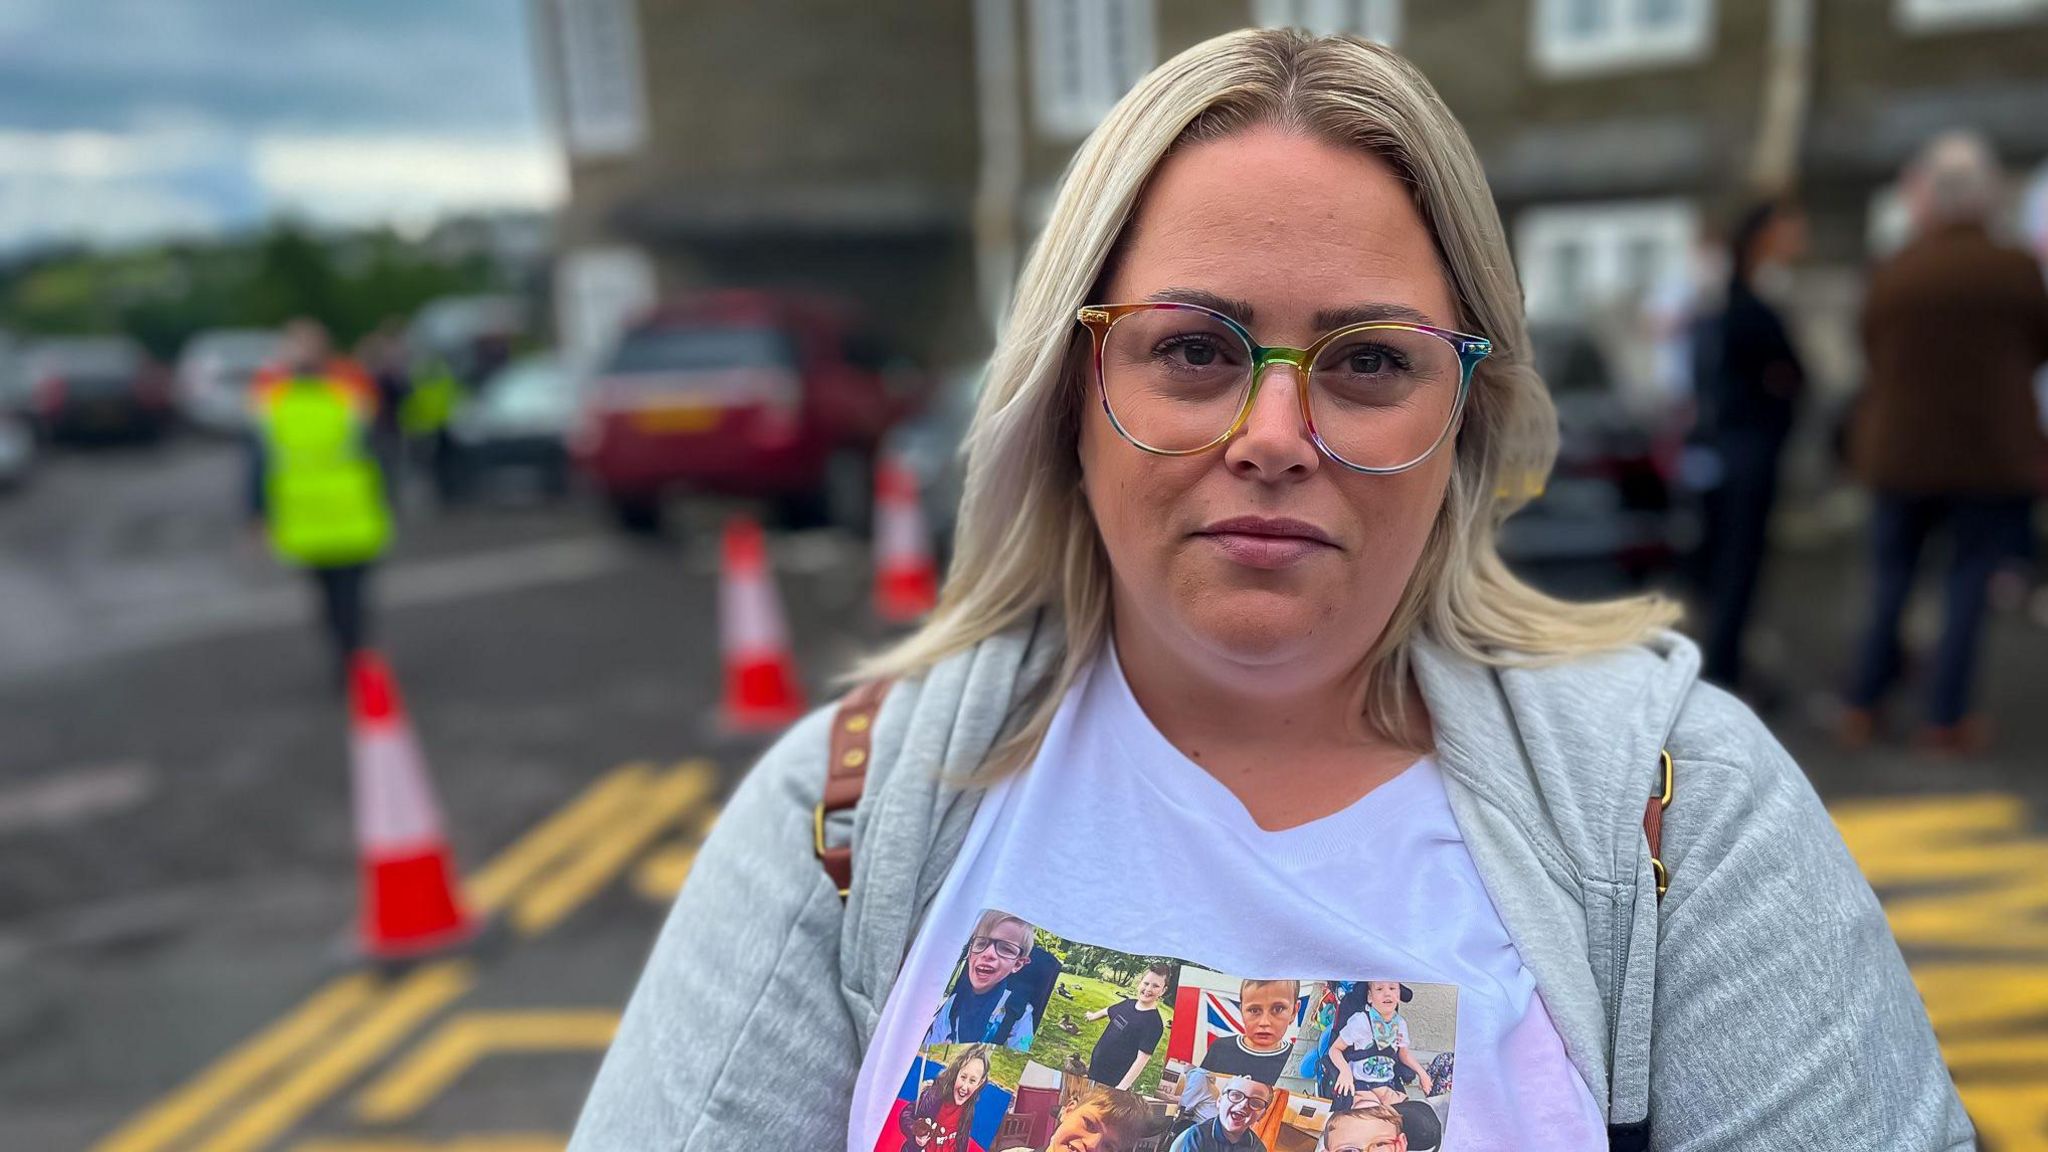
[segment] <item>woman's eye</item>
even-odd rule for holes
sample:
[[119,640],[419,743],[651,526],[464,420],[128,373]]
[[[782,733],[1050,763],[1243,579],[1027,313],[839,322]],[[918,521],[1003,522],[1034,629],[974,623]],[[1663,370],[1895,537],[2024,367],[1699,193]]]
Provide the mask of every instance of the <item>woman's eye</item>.
[[1168,343],[1162,350],[1166,358],[1194,367],[1207,367],[1218,359],[1218,350],[1214,343],[1204,339],[1190,338]]
[[1369,350],[1355,352],[1350,357],[1349,366],[1352,371],[1367,374],[1377,373],[1383,369],[1384,359],[1381,353]]

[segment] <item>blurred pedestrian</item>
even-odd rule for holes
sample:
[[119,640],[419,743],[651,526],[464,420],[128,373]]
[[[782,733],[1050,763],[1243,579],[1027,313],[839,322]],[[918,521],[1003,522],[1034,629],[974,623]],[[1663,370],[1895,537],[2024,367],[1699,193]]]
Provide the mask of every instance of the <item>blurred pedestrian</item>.
[[[395,487],[404,472],[404,433],[401,427],[400,414],[411,388],[402,321],[395,317],[387,317],[358,343],[355,356],[373,384],[376,406],[372,429],[373,447],[387,483]],[[401,503],[393,490],[394,504]]]
[[1780,295],[1786,270],[1805,252],[1805,216],[1792,201],[1774,199],[1749,209],[1732,233],[1728,288],[1709,377],[1699,382],[1698,403],[1701,436],[1719,462],[1718,482],[1706,498],[1706,636],[1703,655],[1703,675],[1733,688],[1744,680],[1743,635],[1750,619],[1768,545],[1769,520],[1776,500],[1780,462],[1806,387],[1806,372],[1773,298]]
[[1901,671],[1900,622],[1925,542],[1943,529],[1953,546],[1944,595],[1944,620],[1928,686],[1923,743],[1943,752],[1980,750],[1989,736],[1984,720],[1970,711],[1972,677],[1991,576],[2023,531],[2047,450],[2031,391],[2033,374],[2048,356],[2048,289],[2030,256],[1994,241],[1987,226],[1999,206],[2001,177],[1991,150],[1976,136],[1950,133],[1931,142],[1905,173],[1904,188],[1914,227],[1913,240],[1872,274],[1860,328],[1868,374],[1850,434],[1851,463],[1872,494],[1871,551],[1873,594],[1841,725],[1843,742],[1861,746],[1874,732],[1878,705]]
[[355,362],[333,356],[327,331],[316,321],[300,318],[285,326],[278,361],[260,373],[255,383],[255,426],[251,437],[250,506],[280,560],[307,571],[321,600],[321,622],[336,661],[338,683],[351,657],[369,643],[367,587],[371,565],[386,551],[391,533],[391,521],[383,479],[371,442],[376,406],[374,386]]
[[451,425],[468,392],[463,379],[446,357],[430,352],[413,365],[409,388],[398,415],[413,460],[428,472],[437,498],[444,503],[451,503],[460,495]]

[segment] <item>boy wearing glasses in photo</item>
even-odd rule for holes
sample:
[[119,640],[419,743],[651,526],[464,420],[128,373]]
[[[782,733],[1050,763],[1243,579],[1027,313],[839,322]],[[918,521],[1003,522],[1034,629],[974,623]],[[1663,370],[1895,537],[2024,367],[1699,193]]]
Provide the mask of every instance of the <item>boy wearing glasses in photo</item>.
[[924,1044],[971,1043],[999,1044],[1020,1051],[1029,1050],[1035,1031],[1035,1013],[1029,997],[1008,984],[1009,978],[1030,963],[1035,935],[1032,925],[1013,915],[992,910],[982,913],[967,946],[965,962],[947,997],[940,1003]]
[[1156,962],[1147,968],[1140,978],[1135,999],[1126,998],[1108,1007],[1087,1014],[1084,1019],[1093,1021],[1107,1017],[1109,1022],[1091,1052],[1087,1075],[1091,1080],[1127,1091],[1144,1070],[1164,1033],[1163,1017],[1158,1007],[1172,974],[1173,965]]
[[1409,1146],[1401,1115],[1392,1108],[1382,1104],[1331,1115],[1317,1144],[1317,1152],[1408,1152]]
[[1216,1098],[1216,1116],[1182,1132],[1170,1146],[1169,1152],[1267,1152],[1265,1144],[1252,1129],[1263,1117],[1273,1100],[1273,1087],[1241,1074],[1223,1081]]

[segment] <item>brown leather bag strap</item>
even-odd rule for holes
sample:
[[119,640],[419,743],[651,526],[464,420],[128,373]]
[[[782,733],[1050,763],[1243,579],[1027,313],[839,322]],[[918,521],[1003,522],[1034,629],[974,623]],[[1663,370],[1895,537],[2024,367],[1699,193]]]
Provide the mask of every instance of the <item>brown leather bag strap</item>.
[[863,793],[869,765],[874,721],[892,682],[881,680],[863,683],[843,699],[835,713],[830,740],[830,756],[822,796],[814,812],[814,850],[825,872],[845,898],[852,883],[853,856],[851,842],[827,845],[826,824],[828,816],[855,809]]
[[1660,752],[1661,788],[1650,797],[1645,810],[1643,826],[1650,850],[1657,897],[1661,901],[1669,887],[1668,871],[1661,858],[1661,834],[1664,810],[1673,800],[1673,762],[1670,752],[1666,749]]

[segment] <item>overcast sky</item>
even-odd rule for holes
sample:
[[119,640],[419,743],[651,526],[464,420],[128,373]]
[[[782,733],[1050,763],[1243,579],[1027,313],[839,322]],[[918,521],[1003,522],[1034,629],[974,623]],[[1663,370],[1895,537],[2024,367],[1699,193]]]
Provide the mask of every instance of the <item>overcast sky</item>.
[[546,133],[525,0],[0,0],[0,250],[71,236],[107,242],[244,227],[283,211],[327,222],[425,222],[454,208],[547,206],[561,194],[560,163]]

